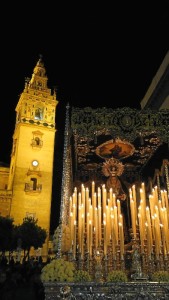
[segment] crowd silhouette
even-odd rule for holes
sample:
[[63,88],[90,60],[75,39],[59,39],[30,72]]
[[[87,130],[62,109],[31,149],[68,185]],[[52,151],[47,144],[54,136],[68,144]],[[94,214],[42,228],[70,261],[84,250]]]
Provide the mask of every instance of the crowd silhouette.
[[3,254],[2,254],[0,258],[0,290],[1,300],[18,300],[22,299],[27,300],[25,299],[38,300],[44,300],[45,298],[44,290],[43,285],[40,278],[41,270],[47,262],[43,262],[41,257],[32,257],[28,260],[22,260],[22,262],[16,260],[12,254],[9,259]]

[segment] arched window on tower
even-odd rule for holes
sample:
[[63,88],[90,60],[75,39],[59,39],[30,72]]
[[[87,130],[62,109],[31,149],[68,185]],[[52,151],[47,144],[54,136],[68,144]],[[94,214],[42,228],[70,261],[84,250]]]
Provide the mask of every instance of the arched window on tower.
[[43,118],[43,112],[42,108],[39,108],[39,107],[35,109],[35,119],[38,120],[42,120]]
[[35,142],[38,147],[40,145],[40,141],[41,142],[39,137],[35,137]]
[[33,137],[31,141],[31,145],[32,147],[37,149],[38,148],[40,149],[43,145],[43,141],[42,139],[43,133],[39,131],[33,131],[35,132],[31,132],[33,133]]

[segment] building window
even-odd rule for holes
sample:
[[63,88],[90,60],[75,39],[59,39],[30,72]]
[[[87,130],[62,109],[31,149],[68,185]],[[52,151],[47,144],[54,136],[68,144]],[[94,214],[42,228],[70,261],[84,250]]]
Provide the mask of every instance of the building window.
[[36,139],[32,139],[31,146],[38,148],[41,148],[43,145],[43,141],[38,137],[34,138]]
[[37,178],[31,178],[33,191],[34,190],[36,190],[37,186]]
[[28,193],[40,193],[42,190],[42,184],[39,183],[37,178],[36,177],[32,177],[31,176],[30,181],[31,182],[25,183],[25,192]]
[[43,146],[43,142],[42,139],[43,133],[42,133],[39,131],[35,131],[31,133],[33,133],[33,138],[31,142],[31,146],[35,148],[40,148]]
[[35,119],[38,120],[42,120],[43,118],[43,112],[42,108],[36,108],[35,113]]

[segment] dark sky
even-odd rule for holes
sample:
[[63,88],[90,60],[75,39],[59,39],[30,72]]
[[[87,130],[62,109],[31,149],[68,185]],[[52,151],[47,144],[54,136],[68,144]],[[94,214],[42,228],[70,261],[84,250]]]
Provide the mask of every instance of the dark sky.
[[57,86],[59,103],[58,108],[62,112],[63,107],[69,102],[71,106],[111,107],[115,108],[125,106],[140,108],[140,102],[144,95],[169,48],[168,34],[169,30],[169,0],[162,0],[155,3],[150,1],[126,1],[116,1],[111,5],[106,4],[88,5],[83,2],[78,6],[62,3],[62,7],[57,1],[55,8],[52,4],[45,6],[41,4],[35,6],[27,3],[24,7],[15,5],[3,11],[5,22],[1,24],[1,88],[0,137],[1,142],[0,151],[0,161],[9,162],[13,134],[15,123],[15,108],[19,98],[19,94],[23,91],[25,77],[31,77],[35,64],[42,53],[47,73],[49,87]]

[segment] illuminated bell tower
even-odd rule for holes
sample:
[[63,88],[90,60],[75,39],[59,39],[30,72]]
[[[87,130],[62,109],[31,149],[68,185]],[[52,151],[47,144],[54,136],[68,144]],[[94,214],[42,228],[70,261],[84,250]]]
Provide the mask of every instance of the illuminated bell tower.
[[55,133],[56,133],[55,124],[55,115],[58,102],[56,98],[56,91],[52,94],[50,89],[47,86],[48,79],[46,75],[46,71],[41,56],[33,70],[32,79],[26,78],[25,86],[24,90],[20,96],[16,109],[16,122],[13,137],[13,146],[11,155],[11,159],[9,179],[8,189],[13,191],[10,214],[14,219],[14,224],[23,224],[23,219],[27,216],[31,216],[38,220],[38,225],[47,230],[48,236],[47,240],[42,250],[42,255],[47,257],[48,251],[48,244],[50,224],[51,205],[54,155]]

